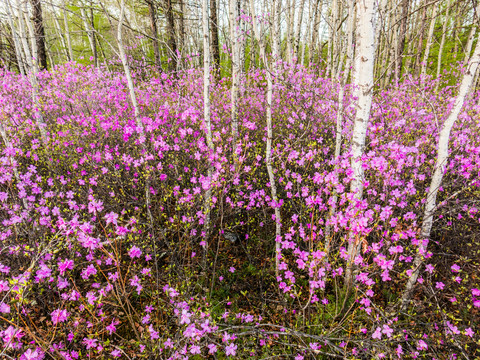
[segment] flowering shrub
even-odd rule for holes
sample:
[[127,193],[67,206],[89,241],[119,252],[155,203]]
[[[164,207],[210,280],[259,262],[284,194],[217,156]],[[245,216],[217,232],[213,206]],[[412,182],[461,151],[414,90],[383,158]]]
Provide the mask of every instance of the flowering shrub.
[[[433,233],[411,305],[405,310],[398,304],[419,245],[423,206],[434,164],[439,127],[450,107],[455,88],[446,88],[438,93],[429,88],[419,90],[416,79],[407,79],[396,87],[379,92],[374,99],[363,166],[366,176],[363,200],[359,201],[349,190],[351,179],[349,144],[355,107],[351,94],[345,97],[342,155],[334,159],[338,85],[302,67],[283,65],[276,78],[273,105],[274,135],[273,162],[279,201],[271,200],[265,160],[265,78],[262,70],[246,74],[240,92],[237,156],[232,155],[229,79],[212,84],[212,128],[214,151],[210,152],[205,139],[201,74],[193,69],[174,78],[163,75],[158,78],[138,77],[135,84],[145,136],[137,128],[123,75],[70,63],[38,75],[39,87],[38,105],[33,102],[28,78],[1,70],[0,117],[2,128],[0,187],[1,252],[0,261],[0,336],[4,358],[37,359],[192,358],[289,356],[293,358],[471,358],[478,356],[479,336],[477,332],[480,304],[478,247],[480,182],[479,93],[473,94],[452,133],[451,153],[440,192]],[[354,258],[354,288],[351,293],[344,290],[348,242],[354,242],[360,247]],[[276,239],[274,209],[279,207],[282,215],[282,236]],[[211,225],[207,227],[205,195],[211,189]],[[47,137],[42,138],[35,119],[42,119]],[[226,241],[227,233],[234,233],[238,241]],[[277,274],[274,270],[275,256],[281,260]],[[274,242],[281,243],[281,251],[276,255]]]

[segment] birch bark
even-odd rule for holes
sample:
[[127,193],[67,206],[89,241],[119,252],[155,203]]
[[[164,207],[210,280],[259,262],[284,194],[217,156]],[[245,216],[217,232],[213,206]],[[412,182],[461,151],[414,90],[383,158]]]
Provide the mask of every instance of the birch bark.
[[67,45],[63,36],[61,29],[55,9],[53,4],[49,4],[51,5],[52,14],[57,35],[60,39],[62,45],[62,49],[64,53],[67,60],[67,62],[71,60],[69,56],[68,49]]
[[[18,14],[20,35],[20,39],[22,43],[26,61],[28,68],[26,71],[28,77],[32,88],[32,101],[35,106],[35,118],[36,124],[40,132],[41,137],[45,146],[47,143],[47,138],[45,129],[45,125],[43,121],[43,117],[39,111],[40,108],[38,100],[38,92],[39,86],[37,78],[38,68],[37,64],[32,57],[27,40],[27,36],[25,32],[25,21],[23,15],[23,10],[18,2]],[[11,5],[10,0],[7,0],[7,7],[9,7],[11,13],[13,14],[13,9]],[[35,43],[33,43],[33,50],[35,50]]]
[[[343,103],[344,101],[345,89],[352,65],[353,53],[353,41],[355,4],[352,0],[350,3],[349,1],[348,12],[347,37],[347,49],[345,69],[343,74],[339,92],[338,105],[336,116],[336,132],[335,151],[334,158],[336,163],[335,167],[336,171],[338,167],[337,163],[341,153],[344,108]],[[331,234],[331,225],[327,224],[325,232],[325,247],[326,259],[330,251],[332,239]],[[335,213],[338,197],[336,192],[333,193],[333,204],[330,208],[329,213],[329,219],[331,219]]]
[[[374,39],[375,35],[375,28],[374,26],[375,14],[374,8],[375,4],[375,0],[363,0],[357,2],[357,47],[355,57],[362,70],[357,72],[358,79],[358,83],[354,84],[358,89],[357,111],[355,117],[352,138],[352,151],[351,165],[355,179],[352,180],[350,190],[354,195],[357,200],[361,200],[363,196],[364,182],[364,174],[361,158],[364,152],[365,142],[373,95],[373,87],[375,51]],[[351,288],[353,263],[357,250],[358,244],[351,239],[349,239],[348,253],[349,257],[346,269],[345,278],[345,282],[347,290]]]
[[63,2],[63,13],[65,32],[67,41],[69,56],[70,61],[73,61],[74,59],[70,33],[69,28],[68,19],[67,15],[65,2]]
[[428,59],[431,47],[432,47],[433,43],[433,39],[434,31],[436,20],[437,15],[438,3],[435,3],[434,6],[432,13],[432,17],[427,38],[427,42],[423,58],[421,69],[421,81],[422,85],[424,85],[428,64]]
[[[214,147],[212,138],[211,125],[210,91],[210,52],[209,29],[208,0],[203,0],[202,5],[203,41],[203,64],[204,68],[203,83],[204,116],[204,123],[206,130],[206,135],[207,145],[213,156]],[[210,231],[211,211],[212,184],[210,183],[209,189],[206,191],[205,200],[205,217],[204,228],[207,237]],[[213,169],[210,164],[208,171],[208,177],[211,181],[213,174]],[[205,258],[207,251],[207,245],[205,245]]]
[[232,106],[231,110],[232,132],[232,148],[234,161],[237,156],[236,152],[237,148],[238,132],[238,111],[237,107],[238,95],[238,84],[240,69],[240,53],[238,37],[239,24],[238,23],[238,17],[236,12],[237,4],[237,0],[229,0],[230,33],[232,45],[232,77],[231,100]]
[[267,131],[266,154],[266,165],[269,178],[272,202],[274,208],[276,228],[275,249],[276,250],[275,257],[275,267],[277,276],[279,272],[279,261],[281,230],[281,216],[280,209],[278,205],[278,200],[275,179],[273,171],[271,152],[272,153],[273,132],[272,125],[272,109],[273,87],[272,77],[266,54],[265,46],[262,35],[258,29],[254,4],[254,0],[250,0],[250,7],[255,38],[256,38],[259,45],[260,52],[260,56],[264,64],[265,68],[267,83],[267,102],[266,111]]
[[320,21],[322,13],[322,0],[317,0],[315,8],[314,22],[313,24],[312,37],[310,47],[311,57],[313,61],[314,59],[317,48],[318,38],[319,33]]
[[11,9],[11,5],[9,1],[10,0],[7,0],[6,8],[7,18],[8,18],[11,29],[15,47],[15,51],[18,65],[20,73],[23,75],[26,73],[24,60],[22,54],[21,46],[21,42],[17,33],[13,19],[13,10]]
[[480,4],[475,8],[474,12],[473,17],[474,15],[473,23],[471,29],[469,33],[467,44],[465,50],[465,57],[463,63],[464,68],[467,64],[470,57],[471,51],[475,37],[476,32],[478,25],[478,20],[480,17]]
[[404,311],[409,302],[423,262],[423,257],[426,253],[433,223],[433,218],[436,208],[436,201],[439,188],[441,186],[446,167],[449,154],[449,141],[451,130],[458,118],[467,97],[474,82],[475,75],[478,69],[480,61],[480,41],[478,41],[475,48],[474,53],[468,62],[466,71],[463,76],[460,86],[451,111],[444,123],[440,131],[437,149],[437,157],[427,196],[426,201],[422,224],[421,233],[422,240],[419,245],[418,251],[415,257],[413,265],[413,270],[408,280],[403,294],[401,300],[401,306]]
[[[438,54],[437,65],[437,71],[436,75],[437,79],[438,79],[440,75],[441,67],[442,55],[446,37],[447,27],[448,24],[450,20],[449,12],[450,10],[451,2],[452,1],[448,0],[447,3],[445,18],[442,29],[442,36]],[[439,83],[437,82],[436,88],[438,89]]]
[[82,5],[80,9],[82,21],[86,32],[91,51],[92,51],[92,57],[95,52],[93,39],[92,34],[92,29],[91,31],[89,24],[88,26],[87,16],[85,10],[83,6]]

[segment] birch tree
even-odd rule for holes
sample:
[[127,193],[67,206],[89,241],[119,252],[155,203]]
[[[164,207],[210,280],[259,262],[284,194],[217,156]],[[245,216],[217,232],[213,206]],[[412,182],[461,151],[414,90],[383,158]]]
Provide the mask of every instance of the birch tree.
[[68,48],[67,46],[64,38],[62,32],[55,9],[53,3],[49,5],[51,5],[52,15],[54,22],[55,28],[57,35],[57,36],[60,40],[62,47],[63,52],[67,61],[71,61],[72,60],[68,52]]
[[[94,37],[94,30],[90,28],[90,24],[88,23],[88,19],[84,8],[83,5],[80,9],[82,21],[86,32],[87,32],[87,36],[91,51],[92,51],[92,55],[93,57],[97,53],[95,40]],[[99,66],[98,65],[95,61],[95,66]]]
[[314,19],[312,33],[311,43],[309,48],[310,50],[312,60],[313,59],[315,55],[317,47],[318,40],[319,34],[320,21],[322,13],[322,7],[323,3],[322,0],[317,0],[316,2],[315,9],[314,14],[315,12]]
[[464,68],[466,66],[468,62],[470,57],[471,51],[475,37],[476,31],[478,26],[478,22],[480,15],[480,2],[477,7],[474,9],[473,18],[473,23],[468,37],[467,44],[465,50],[465,57],[463,63]]
[[[449,13],[450,12],[451,0],[447,1],[447,6],[446,10],[445,19],[443,23],[442,32],[442,36],[439,49],[437,63],[437,68],[436,77],[438,78],[440,75],[441,67],[442,55],[445,42],[446,39],[447,27],[450,20]],[[438,89],[439,83],[437,82],[436,88]]]
[[236,0],[229,0],[230,35],[232,46],[231,44],[232,58],[232,77],[231,100],[232,106],[231,110],[232,132],[232,146],[234,159],[236,159],[236,154],[238,135],[238,111],[237,107],[238,95],[238,84],[240,69],[240,51],[238,37],[238,26],[237,5]]
[[[352,155],[351,160],[351,165],[353,172],[353,178],[350,189],[356,200],[362,201],[364,185],[364,173],[361,158],[364,152],[367,129],[373,97],[375,48],[374,42],[375,32],[374,22],[375,20],[375,0],[362,0],[356,2],[357,10],[357,45],[355,57],[360,69],[357,71],[358,83],[352,84],[358,88],[357,94],[358,98],[356,105],[357,108],[353,127],[351,151]],[[352,273],[353,261],[357,251],[358,243],[350,238],[349,240],[348,253],[349,257],[346,269],[345,278],[346,289],[348,294],[352,281]]]
[[[210,50],[209,31],[208,0],[202,0],[202,14],[203,36],[203,83],[204,116],[204,125],[206,134],[207,146],[213,156],[214,146],[212,138],[211,123],[210,92]],[[205,196],[205,217],[204,228],[207,237],[210,230],[212,187],[211,181],[213,174],[213,169],[212,165],[209,165],[208,172],[208,177],[210,180],[210,184]],[[207,242],[205,242],[205,255],[207,250]]]
[[[37,110],[40,109],[38,98],[38,92],[39,86],[37,78],[38,66],[30,51],[25,30],[25,20],[23,16],[23,10],[17,1],[18,18],[19,26],[20,40],[23,46],[23,50],[25,57],[26,63],[28,67],[25,71],[29,79],[32,89],[32,101],[35,106],[36,111],[34,111],[36,124],[41,136],[44,145],[47,145],[47,137],[45,129],[45,125],[41,113]],[[7,0],[6,6],[9,16],[13,16],[13,9],[10,0]],[[32,44],[32,48],[34,55],[36,52],[35,48],[36,46],[35,41]]]
[[396,57],[396,73],[398,77],[397,80],[401,75],[403,55],[405,46],[406,37],[408,21],[408,15],[410,3],[410,0],[402,0],[401,2],[402,6],[402,10],[400,23],[399,36],[397,52]]
[[63,11],[64,25],[65,29],[65,33],[67,41],[69,57],[70,61],[74,61],[72,45],[71,41],[71,37],[69,29],[68,20],[65,1],[64,3],[63,1],[63,8],[62,6]]
[[9,0],[7,0],[6,7],[7,16],[12,33],[13,41],[14,41],[15,51],[18,66],[21,74],[24,75],[29,70],[25,70],[25,65],[21,48],[21,42],[18,35],[13,19],[13,11],[11,10],[11,6]]
[[267,83],[267,99],[266,114],[267,130],[266,153],[266,164],[269,180],[272,202],[274,209],[276,227],[275,248],[275,265],[276,273],[278,276],[279,268],[279,260],[281,231],[281,215],[278,200],[275,180],[272,163],[272,144],[273,140],[272,117],[273,80],[266,54],[265,44],[261,33],[258,27],[257,23],[254,0],[250,0],[250,8],[254,35],[259,45],[260,57],[265,67]]
[[469,59],[466,70],[461,81],[458,93],[454,101],[452,109],[441,128],[437,148],[437,156],[431,181],[428,190],[422,224],[421,231],[422,242],[420,241],[418,250],[413,263],[413,270],[410,275],[401,299],[401,306],[404,310],[408,304],[423,263],[431,233],[434,214],[437,206],[436,202],[438,191],[442,183],[443,177],[446,171],[446,167],[449,154],[449,141],[451,131],[463,107],[470,90],[474,84],[474,79],[480,63],[480,41],[478,41],[473,54]]
[[[347,38],[347,49],[345,69],[341,79],[338,101],[338,106],[336,116],[336,130],[335,151],[334,155],[335,163],[337,163],[341,153],[344,108],[343,106],[345,91],[345,89],[351,69],[353,56],[353,39],[355,12],[355,2],[351,1],[349,4],[348,11]],[[325,234],[325,251],[327,255],[329,254],[331,245],[331,225],[327,223]],[[332,218],[335,212],[338,197],[336,192],[333,193],[333,204],[330,208],[329,214],[329,218]],[[335,165],[336,170],[339,165]]]
[[433,43],[433,39],[434,31],[436,20],[438,5],[438,3],[435,3],[434,6],[432,13],[432,17],[427,38],[427,43],[426,45],[422,63],[421,68],[421,82],[423,86],[425,80],[427,68],[428,66],[428,59],[431,47],[432,47]]

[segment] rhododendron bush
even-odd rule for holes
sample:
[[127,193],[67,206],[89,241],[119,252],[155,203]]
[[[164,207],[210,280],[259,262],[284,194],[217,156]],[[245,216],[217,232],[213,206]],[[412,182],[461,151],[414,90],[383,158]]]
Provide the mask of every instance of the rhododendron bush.
[[[350,164],[350,141],[356,102],[349,87],[345,95],[342,153],[336,161],[334,155],[339,85],[306,68],[283,64],[275,80],[272,107],[274,132],[272,158],[279,201],[272,201],[265,159],[266,78],[261,70],[243,75],[239,104],[239,132],[236,154],[232,154],[230,79],[211,82],[213,152],[207,147],[203,115],[202,74],[197,70],[185,71],[176,77],[135,74],[134,81],[144,136],[136,124],[124,75],[70,63],[39,75],[38,104],[34,102],[28,78],[1,70],[0,117],[2,128],[0,170],[0,337],[2,358],[39,359],[178,359],[266,357],[295,358],[404,358],[447,359],[479,357],[480,284],[478,279],[480,214],[480,93],[472,93],[452,131],[450,153],[438,199],[432,234],[412,299],[406,309],[399,304],[422,238],[420,232],[424,204],[436,157],[439,128],[452,105],[457,88],[448,87],[436,93],[432,84],[420,89],[418,80],[409,79],[374,96],[363,163],[366,178],[362,201],[349,192],[353,174]],[[354,291],[344,290],[349,241],[360,246],[354,258]],[[274,208],[280,208],[282,236],[276,238]],[[212,191],[209,205],[205,201],[207,191]],[[47,134],[42,138],[37,119]],[[209,225],[206,221],[207,208],[211,208]],[[280,243],[280,253],[275,253],[275,242]]]

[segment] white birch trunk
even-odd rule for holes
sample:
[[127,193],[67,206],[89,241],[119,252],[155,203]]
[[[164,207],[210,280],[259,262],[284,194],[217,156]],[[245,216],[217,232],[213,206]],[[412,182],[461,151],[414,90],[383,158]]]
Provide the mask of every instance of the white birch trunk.
[[60,39],[62,45],[62,49],[64,53],[67,60],[68,61],[70,60],[68,51],[67,46],[65,42],[58,19],[53,3],[51,3],[52,14],[54,21],[55,28],[57,35]]
[[301,0],[301,3],[297,19],[297,29],[295,38],[294,53],[294,58],[298,57],[300,40],[303,17],[304,10],[305,0]]
[[68,20],[65,1],[64,3],[63,1],[63,15],[64,21],[65,33],[67,41],[69,55],[70,61],[73,61],[74,59],[70,33],[69,29]]
[[474,11],[474,21],[470,30],[467,43],[465,50],[465,57],[463,63],[464,68],[467,64],[470,57],[471,52],[476,32],[478,25],[478,20],[480,16],[480,3]]
[[426,46],[422,63],[421,70],[421,81],[423,87],[425,79],[428,65],[428,59],[430,50],[433,44],[433,39],[434,31],[436,20],[438,6],[438,2],[433,5],[435,6],[434,7],[432,13],[432,18],[430,24],[427,40]]
[[272,54],[274,65],[275,70],[276,68],[276,64],[279,59],[280,53],[280,47],[281,35],[280,22],[281,10],[282,0],[274,0],[273,2],[272,15],[273,13],[272,20],[273,29],[272,50]]
[[330,35],[329,39],[328,48],[327,63],[326,76],[334,77],[333,71],[334,67],[335,47],[337,35],[337,18],[338,16],[337,11],[338,7],[337,5],[339,0],[333,0],[331,7],[330,20]]
[[452,110],[445,121],[441,129],[437,146],[438,152],[433,174],[427,195],[422,225],[421,232],[422,240],[419,245],[418,251],[415,257],[413,265],[413,270],[407,282],[401,301],[402,309],[405,309],[408,304],[420,271],[420,268],[423,263],[423,257],[426,253],[433,223],[433,218],[436,207],[436,200],[439,188],[441,186],[447,163],[449,152],[449,144],[450,132],[458,118],[467,97],[474,82],[475,75],[479,66],[480,60],[480,40],[476,45],[474,52],[468,63],[466,71],[463,76],[459,89],[458,95],[456,96]]
[[[445,18],[443,25],[442,32],[442,36],[440,45],[439,50],[437,64],[437,72],[436,76],[438,80],[440,75],[441,67],[442,55],[446,37],[447,27],[448,24],[450,20],[449,14],[451,2],[450,0],[447,2],[447,6]],[[439,83],[437,82],[436,88],[438,89]]]
[[240,51],[238,38],[239,30],[238,18],[236,9],[237,5],[237,0],[229,0],[230,33],[232,45],[232,79],[231,98],[232,106],[231,110],[232,132],[232,140],[233,160],[237,158],[236,150],[237,152],[238,128],[238,111],[237,107],[238,97],[238,90],[240,67]]
[[286,5],[287,7],[287,35],[286,33],[287,39],[287,62],[292,62],[294,44],[293,46],[293,31],[295,10],[294,3],[295,5],[295,0],[289,0]]
[[[361,65],[361,71],[357,72],[358,79],[358,83],[354,84],[358,89],[358,95],[357,106],[352,137],[352,151],[351,166],[354,174],[354,178],[351,183],[350,191],[353,192],[356,199],[361,200],[363,196],[364,180],[364,174],[361,158],[364,152],[365,142],[373,95],[374,76],[375,50],[374,42],[375,32],[374,22],[375,16],[375,0],[363,0],[357,2],[357,41],[356,62]],[[347,289],[351,287],[353,262],[357,249],[357,244],[349,238],[348,253],[349,257],[346,269],[345,278]]]
[[[121,4],[120,15],[117,30],[117,41],[121,60],[127,80],[127,84],[132,105],[134,109],[134,113],[137,130],[140,135],[141,141],[140,141],[142,149],[145,151],[146,156],[148,151],[145,141],[147,140],[143,124],[140,118],[140,114],[133,81],[132,79],[127,57],[124,49],[122,32],[125,10],[125,0],[121,0]],[[153,232],[153,222],[154,220],[151,211],[151,203],[149,169],[147,163],[145,163],[146,167],[145,171],[146,175],[145,192],[146,207],[147,213],[152,229],[153,238],[155,239],[155,235]],[[158,266],[156,254],[156,244],[154,239],[153,243],[155,267],[156,272],[157,284],[158,287]]]
[[91,30],[87,20],[87,17],[84,9],[82,5],[80,8],[82,21],[86,32],[87,32],[87,36],[92,53],[92,57],[94,55],[95,51],[94,45],[93,30]]
[[315,10],[315,16],[313,26],[312,37],[310,47],[311,56],[312,60],[314,58],[317,47],[319,31],[321,15],[322,15],[322,7],[323,3],[322,0],[317,0],[317,2]]
[[[36,124],[40,132],[41,138],[45,146],[47,143],[47,139],[45,127],[41,113],[39,111],[40,108],[38,100],[38,95],[39,85],[37,79],[38,67],[38,63],[32,57],[27,40],[25,30],[25,24],[23,16],[23,12],[18,2],[18,14],[20,35],[20,39],[22,43],[26,62],[28,66],[28,71],[26,68],[26,72],[32,87],[32,101],[35,106],[35,110],[34,111]],[[10,0],[7,0],[7,7],[9,7],[13,15],[13,9],[10,4]]]
[[[347,50],[345,68],[340,86],[338,104],[336,119],[336,131],[335,152],[334,156],[335,162],[337,162],[341,154],[342,135],[343,127],[343,118],[344,110],[343,105],[345,89],[352,65],[353,53],[353,41],[355,5],[353,1],[349,3],[348,12],[347,35]],[[327,255],[327,259],[331,246],[331,226],[327,224],[325,232],[325,251]],[[330,207],[329,214],[329,219],[331,219],[335,213],[337,201],[337,193],[335,192],[333,196],[333,206]],[[337,170],[338,165],[335,165]]]
[[13,19],[13,10],[11,9],[11,5],[9,1],[10,0],[7,0],[6,7],[7,18],[8,18],[11,29],[15,47],[15,52],[20,73],[23,75],[27,74],[26,73],[24,60],[22,54],[21,46],[21,42],[17,33]]
[[[208,0],[202,0],[202,14],[203,36],[203,56],[204,64],[203,62],[204,70],[203,83],[204,117],[204,123],[206,131],[206,135],[207,145],[211,152],[213,152],[214,148],[212,137],[211,126],[210,92],[210,52],[209,29],[209,4]],[[204,227],[207,238],[210,231],[211,213],[212,183],[206,192],[205,199],[205,218]],[[210,164],[208,171],[208,176],[211,182],[213,174],[213,169]],[[207,249],[207,245],[205,245],[205,258],[206,260]]]
[[273,87],[272,75],[271,74],[265,50],[265,46],[263,38],[257,26],[254,4],[254,0],[250,0],[250,6],[255,37],[259,45],[260,51],[260,56],[265,66],[267,82],[267,105],[266,109],[267,131],[266,154],[266,163],[271,192],[272,201],[275,205],[274,208],[276,228],[275,249],[276,250],[275,257],[275,268],[277,276],[279,272],[279,264],[280,242],[279,242],[281,235],[281,214],[278,205],[278,198],[277,196],[275,178],[273,172],[272,159],[271,155],[273,138],[272,121],[272,109]]
[[143,138],[145,136],[144,131],[143,125],[140,119],[139,114],[139,109],[133,82],[126,54],[124,50],[123,42],[122,31],[125,9],[125,0],[121,0],[121,8],[117,31],[117,39],[120,56],[121,61],[124,69],[127,81],[127,85],[129,90],[130,99],[131,99],[135,117],[137,129]]

